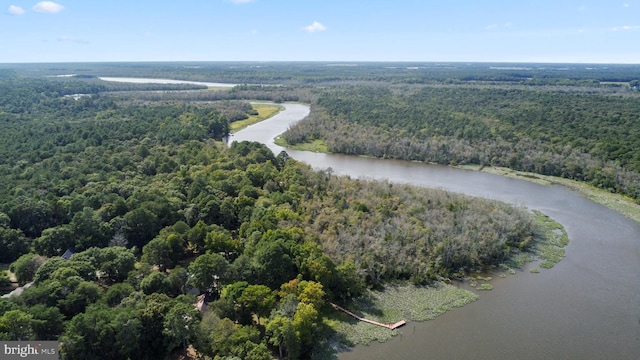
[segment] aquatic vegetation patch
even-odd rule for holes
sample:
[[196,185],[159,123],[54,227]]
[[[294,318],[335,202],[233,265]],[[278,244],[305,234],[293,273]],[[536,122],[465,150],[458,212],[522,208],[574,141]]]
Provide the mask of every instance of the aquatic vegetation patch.
[[484,284],[480,284],[477,288],[477,290],[488,291],[492,290],[493,288],[493,286],[491,284],[487,283],[482,283]]
[[553,267],[557,263],[564,258],[565,254],[564,247],[568,245],[569,241],[568,235],[562,225],[554,220],[538,211],[533,211],[536,215],[536,220],[540,227],[541,233],[538,237],[540,238],[535,245],[534,251],[539,258],[543,260],[539,267],[548,269]]
[[[394,323],[400,320],[415,321],[424,321],[433,319],[447,311],[460,307],[477,300],[479,296],[469,291],[447,284],[437,283],[430,286],[417,286],[409,284],[388,285],[383,291],[369,291],[363,296],[352,303],[349,309],[360,316],[383,323]],[[338,318],[339,321],[329,321],[328,325],[341,335],[348,345],[365,344],[374,341],[383,342],[400,333],[402,328],[391,330],[356,320],[345,315],[345,318]]]

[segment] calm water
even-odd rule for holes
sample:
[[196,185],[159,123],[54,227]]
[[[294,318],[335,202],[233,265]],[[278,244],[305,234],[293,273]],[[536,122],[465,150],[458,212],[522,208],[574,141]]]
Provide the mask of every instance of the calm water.
[[184,84],[201,85],[209,87],[228,87],[230,88],[235,86],[238,84],[222,83],[215,83],[207,82],[191,81],[183,80],[163,79],[141,78],[119,77],[99,77],[100,80],[114,82],[136,83],[147,84]]
[[[552,269],[533,274],[525,270],[502,280],[494,276],[492,292],[480,292],[480,300],[427,322],[411,322],[401,330],[403,334],[386,343],[357,347],[339,356],[340,360],[389,359],[640,359],[640,225],[606,208],[561,187],[539,185],[479,172],[426,164],[286,150],[291,156],[316,168],[332,168],[335,174],[368,179],[386,179],[395,182],[442,189],[498,200],[542,211],[564,225],[571,239],[566,258]],[[310,107],[297,104],[286,104],[287,110],[268,120],[245,129],[234,135],[232,141],[250,140],[266,143],[276,154],[284,149],[273,144],[272,139],[287,129],[289,125],[307,115]]]

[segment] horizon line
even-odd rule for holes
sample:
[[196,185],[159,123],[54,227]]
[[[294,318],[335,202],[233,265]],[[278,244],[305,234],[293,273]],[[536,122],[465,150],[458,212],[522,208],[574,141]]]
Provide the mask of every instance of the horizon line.
[[640,63],[622,62],[577,62],[555,61],[475,61],[453,60],[92,60],[90,61],[34,61],[12,62],[4,62],[0,61],[0,65],[15,65],[58,64],[94,64],[117,63],[315,63],[330,64],[334,63],[339,64],[382,64],[386,63],[405,64],[436,64],[440,63],[451,64],[554,64],[587,65],[640,65]]

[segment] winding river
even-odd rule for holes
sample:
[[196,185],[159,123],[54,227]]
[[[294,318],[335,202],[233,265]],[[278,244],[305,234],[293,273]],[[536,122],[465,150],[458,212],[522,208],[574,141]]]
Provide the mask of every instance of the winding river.
[[[386,343],[356,347],[339,355],[340,360],[367,359],[640,359],[640,224],[562,187],[541,185],[480,172],[411,162],[286,150],[292,158],[305,162],[316,168],[331,168],[335,174],[367,179],[385,179],[395,182],[442,189],[506,202],[542,211],[564,225],[570,237],[566,258],[552,269],[535,274],[525,269],[515,275],[492,281],[493,291],[481,293],[478,301],[427,322],[413,322],[404,327],[401,335]],[[287,129],[290,124],[304,118],[309,112],[309,106],[298,104],[285,104],[286,109],[272,118],[238,132],[231,139],[235,141],[250,140],[264,143],[277,154],[284,149],[274,144],[273,139]]]

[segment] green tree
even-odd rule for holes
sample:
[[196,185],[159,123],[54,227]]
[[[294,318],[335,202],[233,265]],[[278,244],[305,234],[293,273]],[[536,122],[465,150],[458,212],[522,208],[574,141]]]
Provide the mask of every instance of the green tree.
[[104,274],[113,282],[120,282],[125,279],[130,271],[134,269],[136,260],[135,256],[131,250],[118,246],[114,246],[101,249],[99,256],[99,270]]
[[336,268],[338,273],[339,281],[338,291],[333,294],[345,300],[360,296],[366,288],[366,285],[360,273],[353,260],[346,260]]
[[300,345],[291,319],[281,315],[276,315],[266,324],[266,335],[269,343],[278,347],[279,353],[279,358],[283,360],[283,349],[287,354],[287,359],[293,360],[299,358],[299,349]]
[[143,252],[142,260],[153,266],[157,265],[161,271],[165,271],[165,269],[172,266],[172,250],[165,238],[162,236],[158,236],[153,239],[142,248],[142,254]]
[[256,317],[258,325],[260,324],[260,317],[267,317],[275,305],[275,294],[271,289],[263,285],[249,285],[243,290],[241,295],[237,300],[237,302],[240,306],[254,314]]
[[207,237],[207,225],[203,221],[199,220],[187,233],[187,240],[190,248],[194,251],[198,253],[202,252],[204,250],[206,235]]
[[32,339],[34,335],[33,324],[33,316],[20,310],[9,310],[0,317],[0,332],[6,333],[9,340],[20,341]]
[[182,303],[178,303],[172,307],[167,314],[164,321],[164,328],[163,332],[169,339],[169,349],[172,349],[179,345],[182,345],[185,357],[187,354],[187,344],[196,337],[198,326],[200,319],[200,313],[191,305]]
[[170,284],[166,274],[160,272],[154,271],[143,279],[140,284],[140,289],[147,295],[154,293],[163,293],[167,294],[170,290]]
[[96,211],[89,207],[85,207],[79,212],[74,215],[70,225],[75,237],[75,248],[78,250],[83,250],[92,247],[103,247],[107,245],[110,238],[107,224],[103,223]]
[[97,302],[101,298],[103,291],[101,287],[94,283],[84,281],[86,282],[81,282],[74,288],[72,293],[68,295],[65,299],[59,301],[59,306],[62,312],[69,318],[85,311],[85,310],[89,305]]
[[89,307],[85,313],[78,314],[70,320],[60,340],[63,344],[61,352],[64,359],[119,359],[136,358],[140,352],[140,335],[142,328],[139,320],[131,309],[121,308],[111,309],[103,305]]
[[8,228],[0,228],[0,263],[11,263],[20,257],[20,256],[29,252],[29,243],[21,230]]
[[114,307],[120,304],[122,301],[124,299],[134,292],[135,290],[131,284],[125,283],[116,283],[109,287],[105,293],[103,297],[104,302],[110,307]]
[[325,293],[322,284],[314,281],[301,281],[298,286],[300,290],[299,298],[300,302],[313,305],[315,309],[319,309],[324,305],[324,301]]
[[24,285],[28,282],[32,281],[38,269],[45,263],[47,259],[41,256],[32,253],[23,255],[10,265],[10,269],[15,275],[17,280],[20,285]]
[[35,238],[41,235],[41,232],[45,229],[53,226],[53,213],[50,205],[46,201],[23,198],[16,198],[10,209],[8,214],[11,220],[11,227],[15,229],[20,229],[28,238]]
[[201,293],[208,292],[219,292],[220,285],[224,281],[229,264],[223,256],[216,254],[207,253],[199,256],[190,264],[188,268],[190,275],[189,283],[193,286],[199,289]]
[[123,230],[125,231],[126,237],[129,241],[131,245],[141,248],[157,235],[161,227],[158,217],[152,212],[145,208],[138,208],[125,214],[124,217],[126,224]]
[[[142,330],[141,328],[138,347],[142,351],[134,358],[139,359],[148,359],[150,360],[164,358],[168,352],[168,340],[164,333],[165,324],[164,326],[165,316],[174,305],[175,301],[164,294],[157,293],[153,293],[145,299],[144,307],[141,311],[140,315]],[[134,297],[132,302],[136,306],[140,306],[140,301]]]
[[304,303],[299,303],[293,319],[293,326],[297,336],[300,340],[302,346],[307,347],[311,345],[317,328],[318,312],[313,305]]
[[229,231],[223,228],[215,226],[213,230],[207,233],[204,247],[207,252],[216,253],[222,253],[229,260],[232,256],[232,255],[236,253],[238,245],[233,239]]
[[187,269],[178,266],[172,269],[168,277],[169,287],[169,291],[171,295],[176,296],[180,295],[185,293],[186,289],[186,285],[188,281],[189,275]]
[[28,312],[32,317],[32,326],[36,340],[57,340],[64,330],[64,316],[57,307],[52,307],[41,304],[36,304],[28,308]]
[[256,250],[253,260],[253,267],[256,271],[256,275],[260,284],[264,284],[273,289],[277,289],[281,284],[297,276],[297,268],[291,257],[290,253],[288,249],[281,240],[273,242],[265,241],[260,242]]
[[55,256],[61,256],[68,248],[72,248],[75,244],[75,235],[70,225],[61,225],[43,230],[41,236],[34,240],[34,249],[38,254],[50,257]]

